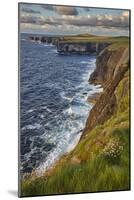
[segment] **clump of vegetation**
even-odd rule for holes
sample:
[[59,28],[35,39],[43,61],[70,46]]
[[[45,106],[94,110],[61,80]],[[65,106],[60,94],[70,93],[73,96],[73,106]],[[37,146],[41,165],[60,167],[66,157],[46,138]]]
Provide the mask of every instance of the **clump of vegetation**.
[[104,156],[104,158],[111,162],[115,162],[115,164],[118,160],[119,162],[119,159],[123,150],[124,146],[123,148],[123,145],[119,140],[115,139],[112,138],[105,147],[102,152],[102,156]]

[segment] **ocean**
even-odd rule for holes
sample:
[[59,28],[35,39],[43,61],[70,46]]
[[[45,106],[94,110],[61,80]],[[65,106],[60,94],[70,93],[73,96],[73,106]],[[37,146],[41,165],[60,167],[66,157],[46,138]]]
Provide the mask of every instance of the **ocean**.
[[27,35],[21,34],[20,47],[20,128],[21,126],[20,135],[20,170],[22,175],[32,172],[32,170],[36,170],[40,174],[50,167],[60,156],[72,150],[77,145],[85,125],[89,112],[93,105],[87,102],[87,97],[102,90],[100,87],[89,84],[88,80],[95,67],[96,57],[92,55],[78,55],[74,54],[66,55],[61,55],[57,53],[56,45],[48,44],[38,43],[27,40]]

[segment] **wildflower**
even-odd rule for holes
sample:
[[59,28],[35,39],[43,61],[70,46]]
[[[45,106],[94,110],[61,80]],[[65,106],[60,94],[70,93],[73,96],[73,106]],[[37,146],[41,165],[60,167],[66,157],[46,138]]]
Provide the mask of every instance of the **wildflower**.
[[116,139],[111,139],[109,142],[102,151],[102,155],[106,158],[110,160],[117,158],[119,158],[123,150],[123,144],[122,144]]

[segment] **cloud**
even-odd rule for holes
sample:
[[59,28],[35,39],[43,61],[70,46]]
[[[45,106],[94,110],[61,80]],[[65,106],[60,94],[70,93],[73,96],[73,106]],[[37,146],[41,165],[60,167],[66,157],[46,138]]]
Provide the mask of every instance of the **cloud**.
[[67,16],[62,16],[62,21],[63,19],[64,23],[71,25],[83,27],[81,26],[96,26],[94,27],[100,26],[110,28],[110,27],[123,28],[128,28],[129,26],[129,13],[124,13],[124,12],[120,15],[99,15],[93,16],[95,15],[79,16],[71,16],[65,17]]
[[77,16],[78,14],[78,13],[77,9],[73,7],[59,6],[54,6],[55,11],[59,14],[62,15],[68,15]]
[[37,30],[43,30],[45,31],[49,26],[49,31],[51,31],[55,33],[59,31],[61,33],[62,33],[67,31],[67,33],[84,32],[82,33],[92,30],[96,30],[93,33],[97,32],[109,34],[109,35],[114,33],[114,32],[122,34],[126,32],[129,32],[129,12],[125,11],[126,12],[122,12],[120,15],[104,14],[93,15],[89,14],[84,16],[78,15],[60,15],[62,16],[57,15],[45,17],[45,16],[30,15],[30,14],[25,15],[21,15],[20,21],[24,28],[25,27],[34,27],[39,29]]
[[23,16],[20,18],[20,22],[23,23],[37,25],[44,25],[48,24],[49,25],[60,25],[61,23],[57,21],[56,21],[51,17],[47,17],[47,18],[40,16],[41,17],[33,16]]
[[129,17],[129,11],[124,11],[122,14],[123,17]]
[[54,10],[54,6],[50,5],[41,5],[41,9],[42,8],[46,10],[53,11]]
[[89,12],[90,10],[90,8],[86,7],[82,9],[84,9],[84,11]]
[[45,5],[41,5],[41,8],[46,9],[44,10],[54,11],[59,14],[62,15],[78,15],[78,13],[77,9],[73,7],[63,6],[59,6]]
[[35,24],[36,22],[36,17],[30,16],[21,16],[20,21],[21,23],[30,24]]
[[22,10],[20,11],[27,13],[41,14],[40,13],[40,11],[36,11],[30,8],[22,8]]

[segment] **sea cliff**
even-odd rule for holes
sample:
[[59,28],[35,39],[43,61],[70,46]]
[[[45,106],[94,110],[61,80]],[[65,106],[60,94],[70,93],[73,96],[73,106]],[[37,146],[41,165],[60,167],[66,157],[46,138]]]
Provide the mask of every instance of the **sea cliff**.
[[[88,117],[85,130],[90,130],[94,128],[97,124],[101,124],[103,123],[111,117],[117,110],[117,98],[115,92],[120,82],[124,77],[125,73],[128,71],[129,55],[129,49],[126,47],[122,47],[114,50],[110,50],[110,48],[105,48],[97,57],[96,64],[96,68],[94,72],[90,75],[89,82],[95,84],[100,84],[104,87],[104,91],[90,112],[89,117]],[[127,91],[125,89],[124,96]]]
[[107,42],[78,42],[78,41],[74,43],[73,41],[71,42],[61,41],[59,42],[58,42],[56,46],[57,46],[57,51],[61,54],[73,53],[86,54],[96,54],[98,55],[103,49],[109,45],[109,43]]
[[129,123],[129,80],[129,69],[130,65],[129,60],[129,44],[121,41],[117,44],[112,44],[104,48],[97,54],[96,63],[96,68],[89,78],[89,82],[93,84],[101,84],[104,89],[100,96],[97,100],[89,114],[84,131],[78,144],[73,151],[63,156],[54,164],[52,168],[39,177],[34,174],[22,181],[22,196],[50,194],[55,194],[72,193],[104,191],[123,190],[130,190],[129,170],[130,164],[129,156],[130,152],[129,141],[130,136]]

